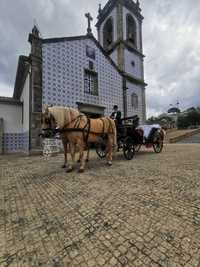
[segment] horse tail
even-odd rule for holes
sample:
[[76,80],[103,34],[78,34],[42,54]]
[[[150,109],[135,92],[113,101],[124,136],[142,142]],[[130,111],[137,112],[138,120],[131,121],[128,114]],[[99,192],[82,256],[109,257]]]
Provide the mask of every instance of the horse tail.
[[116,125],[114,120],[110,118],[108,118],[109,124],[110,124],[111,132],[113,136],[113,145],[115,149],[117,146],[117,134]]

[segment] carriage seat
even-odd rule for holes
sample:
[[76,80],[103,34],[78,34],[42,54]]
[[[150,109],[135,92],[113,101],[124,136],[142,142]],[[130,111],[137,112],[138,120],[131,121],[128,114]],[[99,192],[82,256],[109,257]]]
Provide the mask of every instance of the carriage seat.
[[159,129],[161,129],[161,126],[158,124],[155,124],[151,125],[141,125],[137,127],[137,130],[139,130],[143,131],[143,137],[146,142],[151,142],[154,134],[156,130],[157,131]]

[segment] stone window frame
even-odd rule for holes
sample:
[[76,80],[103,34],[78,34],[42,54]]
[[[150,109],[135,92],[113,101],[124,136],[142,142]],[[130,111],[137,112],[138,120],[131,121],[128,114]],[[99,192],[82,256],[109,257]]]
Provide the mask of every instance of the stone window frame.
[[[135,19],[129,12],[126,16],[126,40],[135,47],[137,48],[137,24]],[[134,27],[134,29],[132,33],[133,35],[133,39],[130,39],[129,32],[129,27]],[[132,24],[132,25],[129,24],[133,23]]]
[[138,95],[137,94],[133,92],[131,95],[131,106],[136,110],[137,110],[139,106],[139,102]]
[[[110,16],[106,21],[103,27],[103,46],[105,50],[106,48],[106,50],[113,44],[114,40],[114,20],[112,16]],[[108,39],[106,42],[105,38],[106,40],[105,35],[105,31],[108,24],[109,23],[111,22],[112,27],[112,31],[111,40],[109,44],[108,43]]]

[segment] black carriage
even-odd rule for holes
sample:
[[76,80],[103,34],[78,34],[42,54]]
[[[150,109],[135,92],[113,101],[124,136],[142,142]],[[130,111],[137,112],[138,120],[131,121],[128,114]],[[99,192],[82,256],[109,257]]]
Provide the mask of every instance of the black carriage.
[[[119,151],[123,151],[123,152],[125,159],[130,160],[134,158],[135,152],[139,151],[142,145],[146,146],[148,148],[153,148],[156,154],[161,152],[163,148],[164,134],[163,130],[159,128],[153,127],[152,128],[147,139],[144,135],[144,131],[139,127],[139,118],[136,114],[135,116],[129,117],[122,119],[122,124],[118,125],[116,125],[117,129],[117,150]],[[106,136],[101,136],[102,141],[98,144],[96,148],[96,152],[100,158],[102,158],[106,157]]]

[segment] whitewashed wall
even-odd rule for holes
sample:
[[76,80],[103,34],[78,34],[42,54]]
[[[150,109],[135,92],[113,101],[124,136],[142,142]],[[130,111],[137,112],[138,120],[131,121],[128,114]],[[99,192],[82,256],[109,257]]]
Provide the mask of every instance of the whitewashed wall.
[[[116,69],[91,39],[65,41],[54,43],[43,43],[43,104],[64,106],[77,107],[76,102],[105,106],[106,108],[105,115],[111,115],[113,105],[117,104],[122,111],[123,109],[123,101],[122,78]],[[86,93],[84,93],[84,69],[89,67],[89,61],[93,61],[95,70],[98,74],[99,94],[97,97]],[[93,60],[86,56],[86,46],[95,49],[96,58]]]
[[18,105],[2,103],[0,103],[0,117],[3,118],[4,131],[3,136],[3,145],[2,143],[4,153],[8,153],[19,152],[24,151],[24,136],[22,130],[23,127],[22,122],[22,107]]
[[2,103],[0,103],[0,117],[4,119],[4,133],[21,133],[22,131],[22,107],[18,105]]
[[23,132],[28,132],[29,130],[29,97],[30,97],[29,93],[30,79],[30,75],[28,74],[26,78],[26,79],[22,93],[20,100],[23,104]]
[[[142,91],[143,90],[142,87],[136,85],[130,82],[127,82],[127,89],[128,87],[127,94],[127,101],[128,106],[127,108],[128,112],[128,116],[137,115],[139,116],[142,121],[143,115],[143,114]],[[132,107],[131,98],[132,93],[135,93],[138,97],[138,109],[135,109]]]
[[23,135],[23,150],[24,152],[28,152],[29,148],[29,119],[30,113],[29,113],[30,89],[30,75],[28,72],[28,74],[25,81],[23,90],[21,96],[20,100],[23,104],[23,125],[22,129]]

